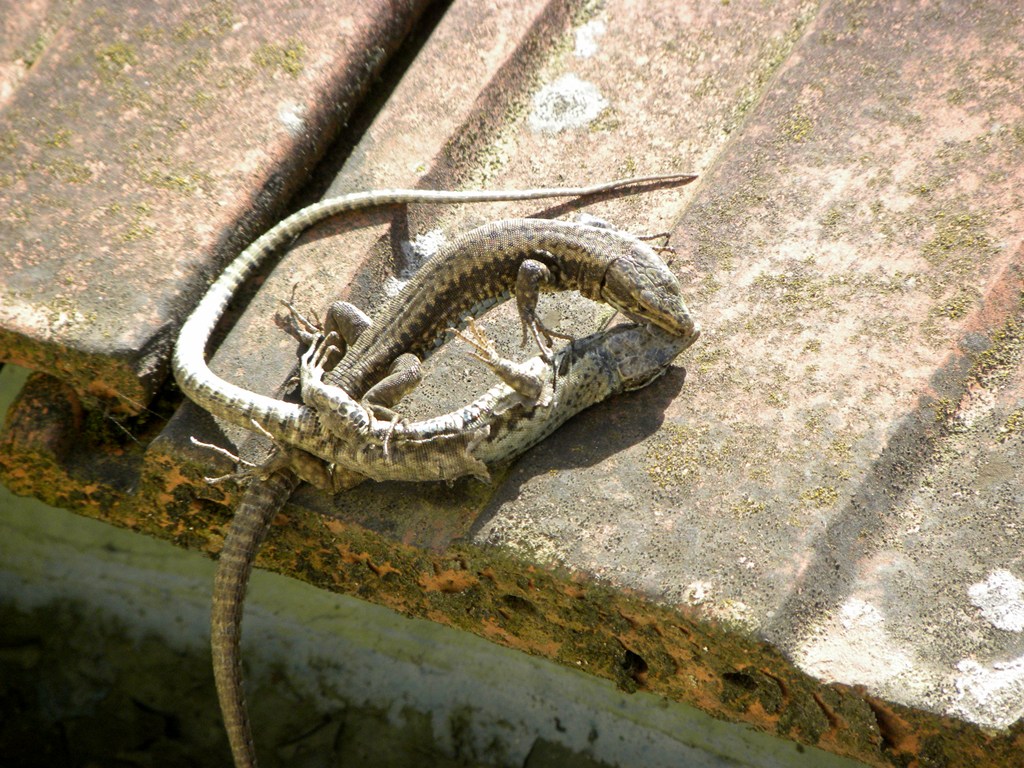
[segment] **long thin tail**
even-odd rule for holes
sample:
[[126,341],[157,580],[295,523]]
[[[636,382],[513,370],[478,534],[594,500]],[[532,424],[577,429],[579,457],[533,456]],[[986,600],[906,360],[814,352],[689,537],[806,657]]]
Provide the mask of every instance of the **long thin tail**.
[[257,764],[243,688],[240,648],[241,625],[244,598],[256,553],[266,534],[271,521],[299,483],[299,478],[289,468],[274,470],[266,479],[254,478],[245,493],[231,523],[221,551],[215,575],[211,615],[211,646],[215,681],[220,707],[236,768],[256,768]]

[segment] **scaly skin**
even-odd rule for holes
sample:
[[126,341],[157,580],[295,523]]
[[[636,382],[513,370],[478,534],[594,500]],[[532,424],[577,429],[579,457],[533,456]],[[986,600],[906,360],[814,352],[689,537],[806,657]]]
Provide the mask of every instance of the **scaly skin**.
[[698,335],[699,328],[685,305],[679,281],[651,247],[631,234],[608,227],[547,219],[513,219],[494,222],[462,234],[424,263],[402,290],[381,309],[376,320],[351,340],[345,355],[326,378],[357,400],[386,373],[394,360],[403,352],[425,357],[442,339],[444,332],[515,294],[525,331],[532,331],[542,347],[544,331],[534,316],[539,291],[575,290],[589,299],[605,302],[632,319],[647,322],[684,339]]
[[348,397],[341,414],[335,417],[330,407],[347,394],[321,382],[324,371],[316,363],[316,347],[303,356],[303,398],[323,407],[319,415],[328,428],[334,417],[347,424],[358,421],[359,437],[341,436],[327,428],[299,438],[290,445],[315,456],[333,457],[336,464],[376,481],[450,481],[467,474],[488,482],[487,465],[506,461],[539,442],[570,417],[612,395],[644,386],[665,371],[672,360],[697,337],[678,337],[658,329],[629,323],[576,340],[559,349],[550,362],[539,356],[518,364],[498,358],[486,341],[474,341],[484,353],[479,358],[505,381],[464,407],[447,414],[418,421],[391,421],[378,419],[371,409]]
[[300,482],[298,475],[287,467],[278,467],[250,483],[236,511],[225,538],[216,569],[211,610],[211,646],[214,674],[219,703],[235,765],[239,767],[256,768],[255,750],[244,695],[239,644],[244,597],[256,554],[273,518]]

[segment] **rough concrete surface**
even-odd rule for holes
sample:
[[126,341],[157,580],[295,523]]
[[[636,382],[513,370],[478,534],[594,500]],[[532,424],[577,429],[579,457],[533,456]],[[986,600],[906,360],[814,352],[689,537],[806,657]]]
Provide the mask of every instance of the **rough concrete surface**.
[[166,376],[175,331],[213,273],[244,244],[273,221],[384,62],[414,24],[426,3],[422,0],[364,3],[250,3],[228,0],[185,6],[107,0],[95,3],[12,4],[2,23],[12,36],[0,82],[0,358],[62,377],[90,402],[133,414],[142,411]]
[[[364,486],[332,500],[304,491],[266,546],[263,563],[311,582],[461,628],[605,677],[876,765],[1015,765],[1024,746],[1024,543],[1020,527],[1024,411],[1022,235],[1024,24],[1015,3],[732,2],[720,4],[610,1],[574,11],[537,3],[521,18],[502,5],[454,3],[335,179],[333,191],[380,186],[510,187],[593,181],[631,174],[696,170],[698,185],[601,201],[585,209],[634,232],[671,230],[678,272],[706,331],[673,372],[650,387],[584,413],[512,466],[495,486]],[[300,303],[315,308],[344,295],[371,309],[410,257],[403,247],[490,218],[538,211],[528,206],[475,206],[465,211],[389,211],[318,227],[285,256],[214,358],[221,375],[268,393],[280,391],[294,361],[295,345],[274,325],[275,302],[301,286]],[[87,483],[88,462],[51,461],[47,477],[66,477],[98,515],[210,551],[217,550],[230,490],[202,488],[197,477],[213,462],[185,445],[189,434],[242,440],[185,406],[137,462],[143,481],[134,496]],[[442,409],[489,382],[457,347],[432,357],[433,370],[407,406],[411,412]],[[6,481],[28,493],[69,494],[35,485],[24,468],[61,440],[27,404],[8,437]],[[606,313],[580,300],[556,296],[544,310],[572,332],[588,332]],[[487,328],[514,352],[515,329],[506,307]],[[545,214],[563,214],[579,206],[554,204]],[[469,47],[465,29],[481,30]]]

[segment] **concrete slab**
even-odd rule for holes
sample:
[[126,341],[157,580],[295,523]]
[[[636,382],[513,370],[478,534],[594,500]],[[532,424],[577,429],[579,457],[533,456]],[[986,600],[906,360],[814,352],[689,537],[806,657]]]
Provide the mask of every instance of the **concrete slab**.
[[[556,46],[543,36],[538,57],[520,64],[518,40],[535,39],[496,9],[481,61],[456,43],[472,12],[457,2],[338,182],[339,189],[378,183],[370,169],[385,168],[389,185],[453,179],[463,186],[517,186],[693,168],[705,173],[697,189],[610,200],[588,209],[637,232],[672,228],[679,270],[706,331],[680,368],[652,387],[581,415],[516,464],[493,490],[477,485],[363,487],[333,500],[301,493],[264,548],[262,564],[311,582],[453,626],[615,681],[875,765],[1015,765],[1024,746],[1019,700],[1024,634],[1020,527],[1022,410],[1021,196],[1024,115],[1020,101],[1022,22],[1011,3],[934,6],[853,2],[801,3],[715,5],[609,0]],[[412,212],[367,231],[363,220],[322,228],[287,256],[217,356],[222,374],[273,393],[285,379],[296,349],[273,325],[274,303],[299,282],[313,307],[345,291],[371,309],[386,277],[403,268],[389,251],[436,226],[435,212]],[[147,453],[141,489],[117,510],[123,523],[202,549],[217,550],[226,513],[203,499],[232,500],[200,486],[183,444],[190,433],[217,434],[184,409]],[[434,359],[451,377],[424,387],[410,408],[437,407],[477,385],[456,353]],[[560,298],[547,306],[572,329],[590,329],[600,312]],[[508,213],[508,207],[446,213],[446,228]],[[482,75],[476,88],[432,91],[452,70]],[[247,355],[275,350],[262,375]],[[420,144],[405,127],[427,128]]]
[[37,3],[3,16],[14,35],[0,85],[0,359],[51,373],[69,382],[89,404],[134,414],[142,410],[166,376],[176,328],[213,273],[246,242],[272,222],[385,61],[414,24],[426,2],[324,3],[215,2],[196,7],[163,7],[128,0],[84,4]]
[[[646,455],[673,533],[658,543],[667,577],[650,584],[617,575],[623,583],[700,603],[707,612],[766,638],[819,678],[863,686],[880,697],[922,710],[960,717],[1001,734],[990,745],[949,741],[948,725],[897,715],[875,703],[883,744],[895,752],[957,764],[971,754],[1013,765],[1011,746],[1021,742],[1020,671],[1024,637],[1013,622],[1021,564],[1021,462],[1012,415],[1019,406],[1022,338],[1022,108],[1015,82],[1022,73],[1021,20],[1008,6],[996,3],[965,10],[840,4],[830,5],[683,221],[702,273],[706,331],[692,371],[693,399],[664,426]],[[712,515],[719,524],[699,526],[699,517]]]

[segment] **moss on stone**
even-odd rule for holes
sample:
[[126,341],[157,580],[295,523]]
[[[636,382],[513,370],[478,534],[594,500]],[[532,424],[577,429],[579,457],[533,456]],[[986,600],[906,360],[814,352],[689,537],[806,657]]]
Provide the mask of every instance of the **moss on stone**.
[[990,335],[990,347],[976,355],[970,375],[989,387],[1003,380],[1020,361],[1024,350],[1024,324],[1015,317],[1011,317]]
[[1002,426],[998,429],[999,435],[998,440],[1002,442],[1014,436],[1024,433],[1024,407],[1015,410],[1007,417]]
[[702,468],[708,467],[709,455],[704,442],[709,429],[705,426],[689,426],[667,423],[646,443],[646,464],[648,476],[659,487],[682,486],[691,485],[699,476]]
[[783,128],[782,134],[785,139],[795,142],[801,142],[805,141],[810,137],[814,130],[814,124],[812,119],[807,113],[802,106],[797,105],[789,114],[786,123]]
[[799,498],[806,503],[819,508],[824,508],[833,506],[838,500],[839,496],[838,490],[832,486],[818,486],[814,488],[805,490],[799,494]]
[[285,73],[295,78],[303,71],[303,60],[305,56],[305,45],[295,40],[291,39],[280,45],[272,43],[265,43],[259,46],[252,54],[252,61],[258,67],[268,70],[277,70]]
[[941,211],[935,215],[937,222],[936,234],[922,247],[922,253],[929,262],[936,266],[943,267],[962,264],[964,260],[980,254],[986,254],[992,250],[992,240],[986,231],[984,218],[976,214],[965,212],[950,214]]
[[124,42],[116,42],[100,46],[93,52],[101,70],[109,73],[119,72],[138,63],[138,56],[134,47]]

